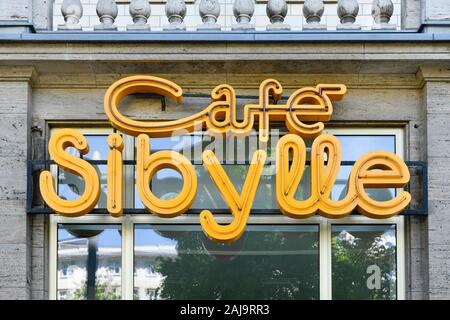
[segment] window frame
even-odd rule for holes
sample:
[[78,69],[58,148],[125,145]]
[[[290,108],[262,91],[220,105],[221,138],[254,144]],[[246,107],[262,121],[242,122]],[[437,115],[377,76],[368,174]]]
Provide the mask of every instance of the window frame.
[[[122,228],[122,263],[121,270],[122,300],[133,300],[134,280],[134,224],[199,224],[198,215],[194,214],[185,214],[176,218],[166,219],[158,217],[150,214],[133,214],[115,218],[109,215],[86,215],[77,219],[51,214],[49,220],[49,277],[48,281],[49,287],[49,297],[52,301],[57,299],[57,281],[58,277],[57,258],[58,224],[120,224]],[[320,300],[332,300],[332,268],[331,233],[332,225],[341,224],[359,224],[396,225],[396,252],[397,300],[404,300],[406,295],[405,240],[405,222],[404,216],[399,215],[383,220],[372,219],[358,215],[351,215],[343,218],[332,220],[317,215],[306,219],[293,219],[280,214],[272,215],[254,215],[249,217],[248,224],[306,224],[319,226],[319,262]],[[404,129],[395,127],[338,128],[327,128],[323,133],[330,133],[336,135],[347,135],[378,136],[382,135],[395,136],[395,153],[403,160],[405,155],[404,136]],[[113,132],[113,128],[101,128],[97,129],[85,128],[76,128],[84,134],[108,134]],[[227,223],[232,219],[229,215],[217,214],[216,218],[219,223]],[[125,159],[134,152],[134,143],[127,143],[132,147],[125,147],[127,155],[123,155]],[[131,198],[128,203],[133,204],[134,198],[134,187],[130,186]]]

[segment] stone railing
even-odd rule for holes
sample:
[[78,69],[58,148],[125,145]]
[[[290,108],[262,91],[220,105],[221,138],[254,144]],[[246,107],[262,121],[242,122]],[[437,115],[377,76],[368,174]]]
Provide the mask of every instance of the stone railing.
[[[124,30],[132,32],[148,32],[152,30],[175,31],[195,30],[200,31],[218,31],[222,30],[243,31],[251,31],[264,29],[268,31],[278,31],[301,30],[305,31],[352,30],[370,29],[375,30],[397,30],[399,12],[396,12],[396,18],[392,19],[395,10],[400,11],[400,0],[287,0],[257,0],[259,11],[263,5],[266,13],[265,22],[260,15],[255,24],[255,11],[256,5],[254,0],[199,0],[195,3],[191,0],[166,0],[165,5],[158,1],[159,11],[156,16],[152,16],[152,8],[155,0],[117,0],[60,0],[60,10],[65,22],[53,27],[59,31],[80,31],[84,30],[103,31],[111,31]],[[81,23],[85,7],[88,7],[92,15],[94,5],[97,18],[91,15],[88,23]],[[363,27],[357,20],[361,12],[361,1],[364,1],[364,13],[366,18],[370,18],[370,23],[365,18]],[[289,15],[294,15],[302,20],[301,26],[292,26],[289,22]],[[122,21],[126,18],[128,23],[118,25],[116,21],[119,15],[120,8]],[[232,19],[231,24],[221,23],[224,10],[226,17]],[[188,11],[197,13],[197,17],[190,19],[186,19]],[[328,7],[335,9],[333,14],[328,8],[327,17],[328,21],[324,21],[323,16]],[[156,26],[149,24],[149,19],[158,19],[160,23]],[[161,8],[164,5],[165,17],[162,15]],[[330,23],[332,14],[336,23]],[[287,6],[295,2],[296,6]],[[124,8],[128,9],[126,14]]]

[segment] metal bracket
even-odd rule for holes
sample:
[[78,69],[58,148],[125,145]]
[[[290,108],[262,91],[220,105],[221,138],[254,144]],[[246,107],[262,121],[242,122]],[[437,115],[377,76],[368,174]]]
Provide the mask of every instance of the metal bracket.
[[[28,214],[50,214],[54,213],[51,209],[43,204],[38,204],[36,200],[37,191],[39,190],[38,185],[38,174],[43,170],[48,170],[50,165],[55,164],[53,160],[27,160],[27,186],[26,209]],[[421,181],[421,205],[417,208],[409,207],[401,213],[402,215],[415,216],[427,216],[428,212],[428,172],[427,163],[422,161],[404,161],[411,171],[416,171],[420,177]],[[279,209],[252,209],[250,213],[256,215],[273,214],[280,214]],[[145,214],[149,212],[145,209],[129,208],[124,208],[124,214]],[[94,165],[107,165],[107,160],[85,160]],[[106,208],[96,208],[91,211],[92,214],[108,214]],[[211,212],[216,213],[229,213],[229,209],[212,209]],[[124,160],[123,165],[136,165],[136,160]],[[191,209],[186,213],[191,214],[198,214],[203,210],[197,209]],[[340,165],[353,165],[356,161],[342,161]],[[406,190],[411,192],[411,182],[407,185]]]

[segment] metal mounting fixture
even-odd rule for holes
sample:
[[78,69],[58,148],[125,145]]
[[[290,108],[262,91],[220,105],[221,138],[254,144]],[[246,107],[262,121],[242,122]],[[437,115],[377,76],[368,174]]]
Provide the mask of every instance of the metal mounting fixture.
[[[414,207],[410,205],[408,208],[401,213],[402,215],[421,216],[426,216],[428,211],[428,172],[427,163],[422,161],[405,161],[411,173],[412,178],[419,180],[413,184],[412,180],[407,186],[406,190],[412,193],[413,199],[420,199],[420,205]],[[50,214],[54,213],[52,209],[39,202],[40,197],[39,192],[39,175],[42,170],[49,170],[50,165],[56,164],[51,160],[27,160],[27,196],[26,201],[28,214]],[[282,214],[278,209],[252,209],[250,213],[254,215],[275,214]],[[123,214],[150,214],[146,209],[130,208],[124,208]],[[94,214],[109,214],[106,208],[95,208],[89,213]],[[93,165],[107,165],[107,160],[85,160]],[[211,212],[219,214],[229,214],[229,209],[212,209]],[[136,166],[136,160],[123,160],[123,166]],[[198,214],[204,209],[189,209],[186,214]],[[342,161],[340,165],[345,166],[353,165],[356,161]],[[309,165],[308,160],[305,164]],[[247,162],[244,164],[250,164]]]

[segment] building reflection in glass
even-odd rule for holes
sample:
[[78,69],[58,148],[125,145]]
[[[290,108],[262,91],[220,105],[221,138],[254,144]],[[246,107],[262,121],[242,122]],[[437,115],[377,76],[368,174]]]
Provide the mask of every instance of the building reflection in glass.
[[58,268],[57,285],[58,299],[72,299],[107,300],[121,299],[121,229],[120,225],[98,225],[76,224],[58,224],[58,259],[57,264]]
[[[69,200],[77,199],[84,193],[84,180],[78,176],[64,170],[58,168],[58,193],[61,198]],[[107,135],[85,135],[89,145],[89,153],[83,156],[83,160],[107,160],[107,155],[110,149],[107,144]],[[93,165],[99,177],[101,185],[100,196],[98,203],[97,208],[106,208],[107,192],[107,165]],[[79,157],[79,151],[72,147],[68,147],[65,151],[75,156]]]
[[217,244],[206,237],[198,225],[135,225],[134,299],[319,299],[319,228],[315,225],[248,225],[245,234],[236,242],[231,244]]

